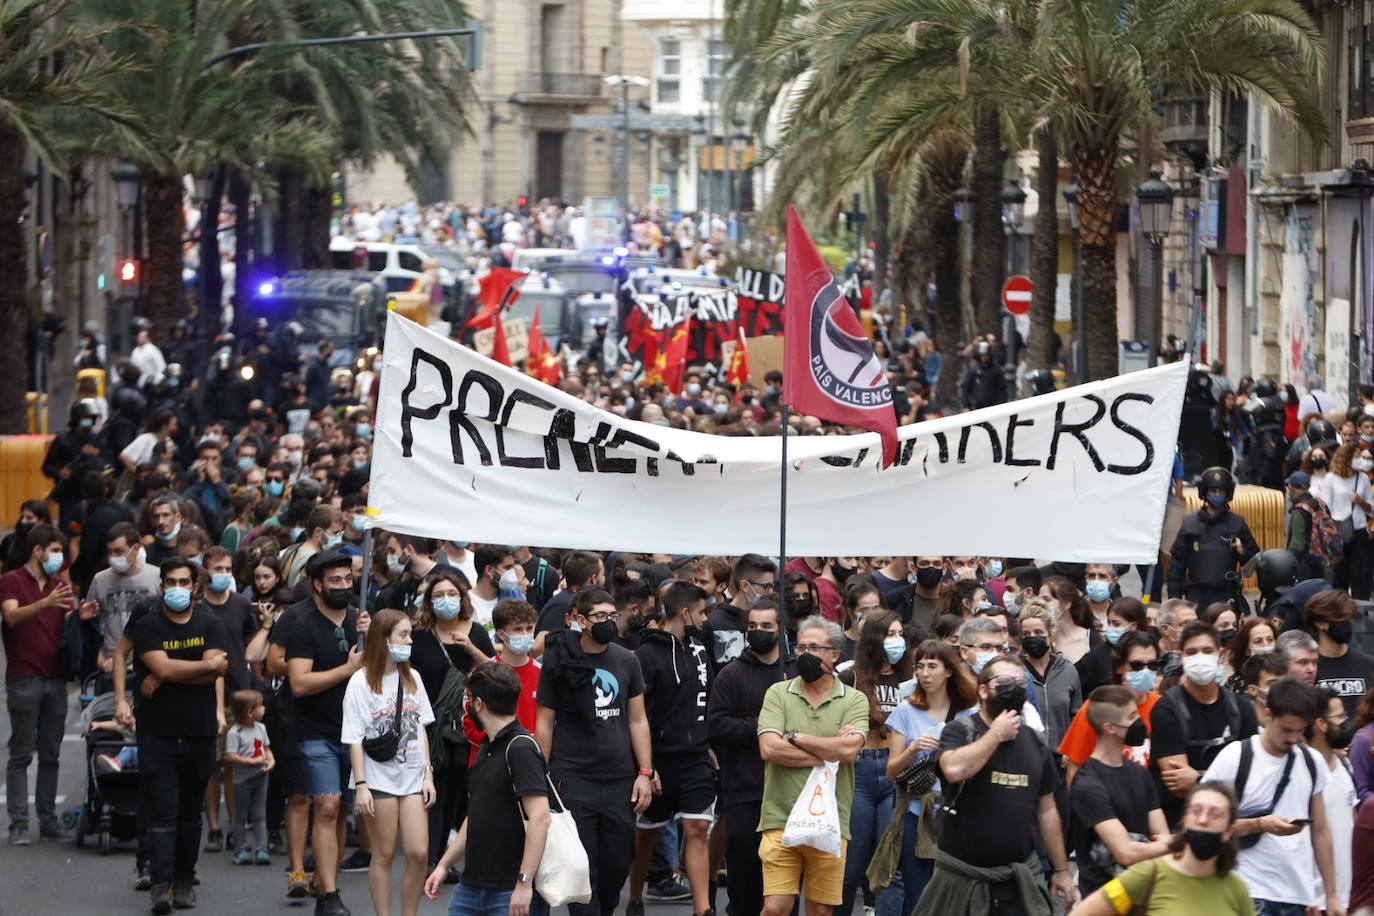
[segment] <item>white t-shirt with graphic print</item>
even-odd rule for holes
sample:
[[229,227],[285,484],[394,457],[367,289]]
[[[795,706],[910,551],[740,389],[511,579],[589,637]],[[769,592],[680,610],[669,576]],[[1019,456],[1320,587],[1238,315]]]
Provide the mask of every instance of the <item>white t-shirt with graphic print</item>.
[[[364,755],[364,773],[369,789],[395,796],[413,795],[421,792],[427,759],[421,729],[436,719],[419,675],[412,672],[414,690],[405,691],[401,724],[401,738],[396,755],[391,761],[380,762]],[[365,739],[380,736],[390,729],[394,720],[399,671],[384,676],[381,693],[373,692],[367,682],[365,670],[359,670],[350,677],[344,697],[341,744],[361,744]]]

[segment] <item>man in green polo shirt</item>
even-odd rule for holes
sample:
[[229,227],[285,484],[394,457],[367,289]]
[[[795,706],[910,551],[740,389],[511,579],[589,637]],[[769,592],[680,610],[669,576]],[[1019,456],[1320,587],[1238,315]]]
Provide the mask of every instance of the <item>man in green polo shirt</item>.
[[[763,865],[764,891],[764,916],[786,916],[791,912],[805,875],[807,893],[806,916],[828,916],[842,901],[842,888],[854,783],[853,763],[864,744],[869,708],[865,695],[833,676],[844,646],[844,635],[838,624],[814,615],[800,623],[796,645],[799,677],[773,684],[766,693],[758,719],[760,755],[765,762],[763,798],[758,829],[761,833],[759,855]],[[839,761],[836,785],[839,820],[844,843],[839,857],[808,846],[783,847],[781,840],[786,821],[814,766]]]

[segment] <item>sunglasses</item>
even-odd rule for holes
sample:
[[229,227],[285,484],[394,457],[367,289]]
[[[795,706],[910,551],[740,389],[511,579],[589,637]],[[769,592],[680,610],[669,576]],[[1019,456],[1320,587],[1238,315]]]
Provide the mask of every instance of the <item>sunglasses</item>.
[[341,626],[336,626],[333,634],[338,641],[338,648],[340,652],[348,653],[350,647],[346,637],[345,629]]
[[1133,671],[1139,671],[1145,669],[1155,671],[1159,670],[1163,663],[1159,660],[1147,661],[1134,660],[1125,663],[1128,668]]

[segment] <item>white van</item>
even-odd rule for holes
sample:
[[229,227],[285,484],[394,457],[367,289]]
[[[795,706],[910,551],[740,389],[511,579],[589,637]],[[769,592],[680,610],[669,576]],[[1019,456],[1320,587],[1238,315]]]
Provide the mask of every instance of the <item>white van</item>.
[[[330,246],[331,267],[342,270],[360,269],[377,275],[387,292],[408,291],[424,276],[424,261],[432,259],[438,263],[441,284],[447,294],[451,292],[455,281],[461,280],[470,286],[473,275],[463,258],[455,251],[444,246],[413,243],[396,243],[355,241],[341,236],[333,239]],[[366,263],[360,265],[363,253],[366,252]]]

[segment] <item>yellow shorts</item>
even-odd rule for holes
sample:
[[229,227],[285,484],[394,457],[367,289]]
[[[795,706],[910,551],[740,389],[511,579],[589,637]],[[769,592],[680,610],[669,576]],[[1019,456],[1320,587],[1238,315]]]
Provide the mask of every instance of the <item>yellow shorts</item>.
[[782,846],[781,841],[783,830],[779,828],[762,832],[759,853],[763,868],[763,895],[798,895],[805,875],[805,898],[816,903],[837,906],[842,903],[842,895],[845,855],[849,841],[842,840],[841,856],[837,857],[808,846]]

